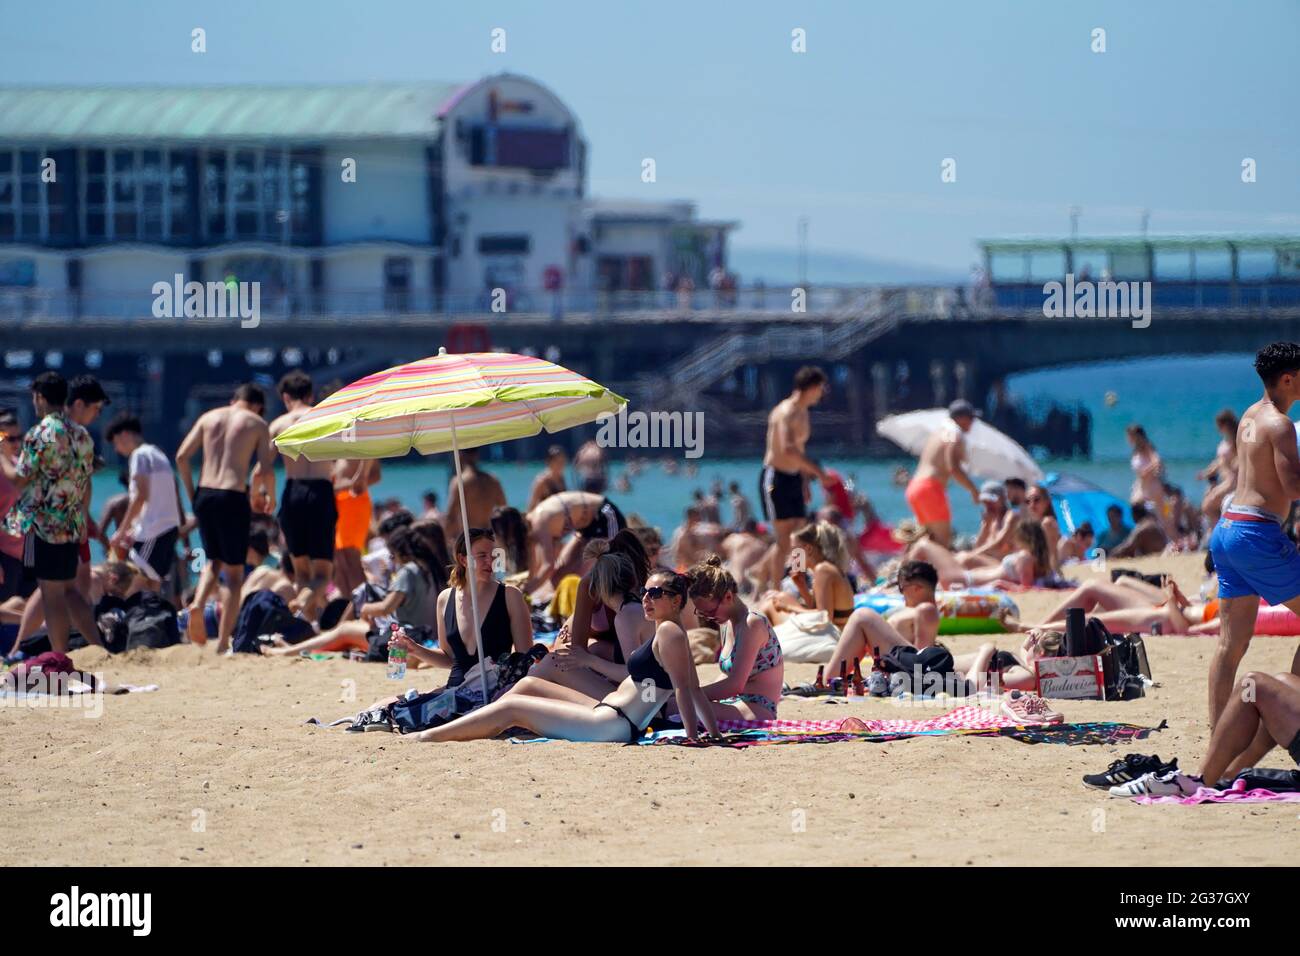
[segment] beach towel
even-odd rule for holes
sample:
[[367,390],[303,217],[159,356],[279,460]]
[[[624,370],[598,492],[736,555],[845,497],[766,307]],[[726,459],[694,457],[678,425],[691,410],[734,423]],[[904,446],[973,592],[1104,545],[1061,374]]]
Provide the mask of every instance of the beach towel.
[[1300,792],[1289,792],[1277,793],[1263,788],[1249,789],[1246,781],[1239,778],[1228,789],[1220,790],[1208,787],[1201,787],[1193,795],[1184,797],[1174,796],[1140,796],[1133,798],[1136,803],[1147,805],[1152,804],[1176,804],[1188,806],[1209,803],[1300,803]]
[[[885,743],[912,737],[966,735],[990,737],[1003,736],[1026,743],[1053,743],[1069,745],[1098,744],[1111,745],[1143,739],[1166,726],[1165,722],[1154,728],[1118,723],[1045,724],[1019,722],[1005,714],[988,708],[964,705],[940,716],[923,720],[864,720],[852,717],[835,720],[722,721],[718,727],[723,733],[725,746],[734,747],[798,743],[832,743],[854,741]],[[682,732],[669,732],[640,740],[641,744],[686,744],[687,740]]]

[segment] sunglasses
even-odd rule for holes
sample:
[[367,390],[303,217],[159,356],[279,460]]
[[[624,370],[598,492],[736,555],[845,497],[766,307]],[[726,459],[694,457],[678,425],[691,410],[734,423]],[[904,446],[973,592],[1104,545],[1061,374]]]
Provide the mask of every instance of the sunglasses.
[[644,594],[653,600],[657,600],[667,595],[680,596],[681,592],[677,589],[660,586],[650,586],[645,589]]

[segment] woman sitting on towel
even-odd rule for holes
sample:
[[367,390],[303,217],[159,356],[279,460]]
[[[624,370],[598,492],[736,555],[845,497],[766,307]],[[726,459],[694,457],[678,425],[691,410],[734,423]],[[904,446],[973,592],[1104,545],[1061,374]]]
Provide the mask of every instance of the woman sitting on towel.
[[[854,590],[846,574],[850,557],[841,530],[826,520],[803,526],[792,537],[791,578],[799,592],[798,599],[784,591],[770,591],[759,604],[758,610],[774,625],[781,625],[789,615],[815,609],[823,611],[837,628],[843,628],[854,608]],[[805,569],[811,574],[810,586]]]
[[[626,552],[601,554],[579,588],[567,642],[562,638],[553,651],[532,669],[530,676],[576,691],[598,701],[619,685],[628,675],[627,662],[633,653],[655,634],[654,622],[647,618],[640,599],[645,577]],[[608,628],[603,638],[588,643],[593,617],[597,615]],[[624,531],[627,536],[640,550],[640,545],[634,535]]]
[[403,741],[442,742],[490,739],[515,726],[543,736],[573,741],[633,743],[674,694],[688,738],[697,739],[700,722],[712,738],[718,736],[717,725],[711,709],[698,684],[689,641],[680,619],[691,583],[689,577],[665,570],[651,575],[641,601],[646,618],[655,623],[654,637],[630,654],[627,665],[628,676],[598,703],[577,691],[529,675],[497,701],[439,727],[399,738]]
[[948,549],[924,538],[913,541],[908,550],[908,558],[929,563],[937,570],[940,582],[944,587],[957,586],[969,587],[1008,584],[1029,587],[1036,581],[1052,573],[1053,561],[1042,526],[1033,519],[1022,519],[1015,532],[1016,549],[992,567],[965,569]]
[[718,628],[721,645],[718,664],[723,673],[723,678],[701,687],[701,694],[713,703],[713,714],[719,719],[774,720],[784,681],[784,661],[779,640],[768,619],[758,612],[749,608],[740,597],[736,580],[722,565],[721,557],[710,555],[688,572],[692,580],[689,596],[698,617],[706,626],[714,625]]

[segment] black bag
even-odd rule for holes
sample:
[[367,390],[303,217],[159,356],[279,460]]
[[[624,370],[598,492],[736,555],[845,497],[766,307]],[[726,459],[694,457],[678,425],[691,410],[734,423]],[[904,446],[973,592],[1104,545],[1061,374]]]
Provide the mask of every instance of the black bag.
[[[475,705],[468,700],[462,701],[455,696],[455,688],[440,688],[408,699],[400,699],[384,708],[387,719],[394,732],[405,734],[417,732],[439,726],[473,709]],[[492,699],[497,699],[527,674],[533,665],[547,655],[548,647],[536,643],[527,653],[513,652],[499,660],[499,680]]]
[[[1150,678],[1150,670],[1143,642],[1139,634],[1119,635],[1107,633],[1105,640],[1105,646],[1101,652],[1106,700],[1134,700],[1145,696],[1145,682],[1142,677]],[[1098,622],[1094,617],[1090,623]]]
[[1245,781],[1246,789],[1265,789],[1278,793],[1300,791],[1300,770],[1292,770],[1268,768],[1248,768],[1237,775],[1236,779]]
[[[908,645],[897,645],[889,650],[884,657],[883,666],[891,673],[890,684],[891,693],[902,691],[915,694],[922,693],[934,684],[934,680],[924,680],[929,674],[945,678],[955,672],[955,662],[952,654],[945,646],[935,644],[920,650]],[[945,691],[959,694],[964,693],[964,688],[951,688],[944,686]]]
[[122,649],[127,650],[137,647],[164,648],[180,643],[180,639],[176,608],[154,591],[140,591],[127,600],[121,624],[125,631],[125,639]]
[[1104,624],[1096,617],[1088,618],[1086,624],[1082,624],[1083,610],[1072,608],[1067,611],[1067,627],[1062,655],[1066,657],[1083,657],[1102,653],[1107,644],[1108,632]]

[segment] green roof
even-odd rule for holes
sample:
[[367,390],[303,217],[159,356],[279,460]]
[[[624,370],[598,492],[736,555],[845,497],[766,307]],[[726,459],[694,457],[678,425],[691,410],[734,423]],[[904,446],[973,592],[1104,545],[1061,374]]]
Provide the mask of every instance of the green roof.
[[86,143],[112,141],[320,141],[362,138],[430,138],[439,131],[439,111],[464,84],[417,83],[332,86],[91,87],[65,88],[0,87],[0,140],[13,141]]
[[1187,248],[1222,248],[1229,244],[1239,247],[1268,248],[1300,245],[1300,235],[1225,235],[1138,236],[1057,238],[1027,237],[976,240],[989,253],[1005,253],[1061,250],[1068,247],[1074,249],[1102,249],[1120,251],[1144,251],[1148,246],[1158,249]]

